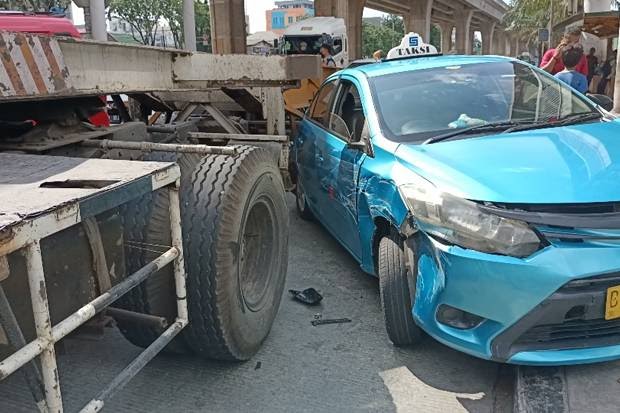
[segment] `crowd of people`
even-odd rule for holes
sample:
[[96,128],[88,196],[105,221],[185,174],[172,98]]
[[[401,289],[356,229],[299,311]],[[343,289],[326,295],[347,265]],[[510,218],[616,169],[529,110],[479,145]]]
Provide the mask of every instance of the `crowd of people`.
[[565,34],[557,46],[546,51],[541,60],[540,67],[571,86],[582,93],[594,93],[612,96],[614,83],[617,51],[613,52],[609,58],[599,62],[595,48],[591,48],[586,56],[580,41],[582,34],[580,30],[574,30]]

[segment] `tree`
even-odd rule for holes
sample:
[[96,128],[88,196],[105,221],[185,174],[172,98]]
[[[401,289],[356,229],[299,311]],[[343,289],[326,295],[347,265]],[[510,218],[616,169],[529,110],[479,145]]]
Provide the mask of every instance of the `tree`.
[[[396,15],[388,15],[382,18],[380,24],[372,24],[367,21],[363,21],[362,32],[363,56],[370,57],[376,50],[383,50],[385,55],[393,48],[399,45],[405,34],[404,22],[402,18]],[[431,34],[430,39],[423,39],[439,49],[441,44],[441,33],[439,28],[431,24]]]
[[[130,25],[132,34],[135,40],[146,45],[155,45],[158,32],[163,22],[167,22],[173,37],[174,46],[178,48],[183,44],[183,21],[182,0],[111,0],[108,15],[117,17]],[[201,40],[210,30],[210,21],[209,8],[207,0],[195,0],[196,37]]]
[[108,13],[109,17],[115,16],[129,24],[131,28],[131,34],[135,40],[146,45],[155,46],[156,36],[160,20],[162,20],[164,11],[167,10],[167,0],[111,0]]
[[183,43],[183,13],[182,6],[183,8],[182,0],[170,0],[166,1],[162,1],[162,16],[168,23],[173,39],[175,48],[180,48]]
[[567,10],[564,0],[512,0],[510,4],[509,10],[504,17],[504,22],[507,26],[507,30],[515,33],[527,41],[536,41],[538,34],[538,29],[548,27],[550,21],[557,22],[566,16]]
[[198,41],[197,50],[201,51],[210,52],[212,51],[211,46],[211,33],[210,12],[208,0],[196,0],[195,3],[196,37]]
[[[195,31],[197,42],[197,50],[207,52],[211,52],[210,37],[210,13],[208,0],[194,0],[195,27]],[[178,47],[184,43],[183,36],[183,23],[182,0],[171,0],[171,5],[163,15],[168,21],[175,40],[175,46]]]
[[385,54],[392,48],[399,44],[404,35],[404,24],[401,17],[394,15],[389,15],[381,19],[380,25],[371,24],[366,21],[362,22],[362,42],[363,56],[370,57],[376,50],[383,50]]

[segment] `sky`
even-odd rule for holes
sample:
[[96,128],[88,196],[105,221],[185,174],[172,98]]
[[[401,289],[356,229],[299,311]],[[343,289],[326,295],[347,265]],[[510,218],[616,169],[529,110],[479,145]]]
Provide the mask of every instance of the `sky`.
[[[245,0],[246,13],[249,17],[250,21],[250,32],[264,31],[266,28],[266,22],[265,11],[274,8],[274,0]],[[83,10],[72,4],[73,15],[75,23],[79,25],[84,23]],[[364,11],[364,17],[372,17],[385,15],[383,13],[367,8]]]

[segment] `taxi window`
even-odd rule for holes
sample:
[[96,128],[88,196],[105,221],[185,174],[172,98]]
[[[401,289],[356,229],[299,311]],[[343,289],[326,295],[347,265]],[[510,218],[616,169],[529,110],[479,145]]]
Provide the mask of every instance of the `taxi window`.
[[341,138],[348,141],[360,141],[362,132],[365,121],[365,117],[359,92],[354,84],[346,80],[339,83],[341,84],[337,99],[331,114],[328,128]]
[[310,109],[310,118],[316,122],[324,126],[327,126],[329,110],[329,105],[331,101],[332,96],[335,90],[336,82],[335,80],[324,85],[321,89],[312,105]]
[[549,121],[574,114],[592,112],[593,108],[567,86],[553,78],[545,75],[530,67],[516,62],[498,62],[449,66],[405,72],[371,78],[371,87],[385,135],[389,139],[400,142],[421,142],[433,136],[458,128],[468,126],[467,122],[488,123],[510,121],[542,122]]

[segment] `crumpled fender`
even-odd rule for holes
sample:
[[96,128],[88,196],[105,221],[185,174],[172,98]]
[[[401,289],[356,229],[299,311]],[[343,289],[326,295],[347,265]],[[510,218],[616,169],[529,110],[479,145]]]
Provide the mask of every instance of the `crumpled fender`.
[[359,179],[358,210],[360,237],[362,244],[362,269],[367,273],[375,275],[373,251],[373,238],[377,229],[375,223],[378,218],[384,219],[396,228],[400,228],[408,216],[408,209],[401,197],[395,181],[390,177],[391,173],[387,170],[377,174],[373,169],[382,167],[380,160],[376,158],[366,160]]

